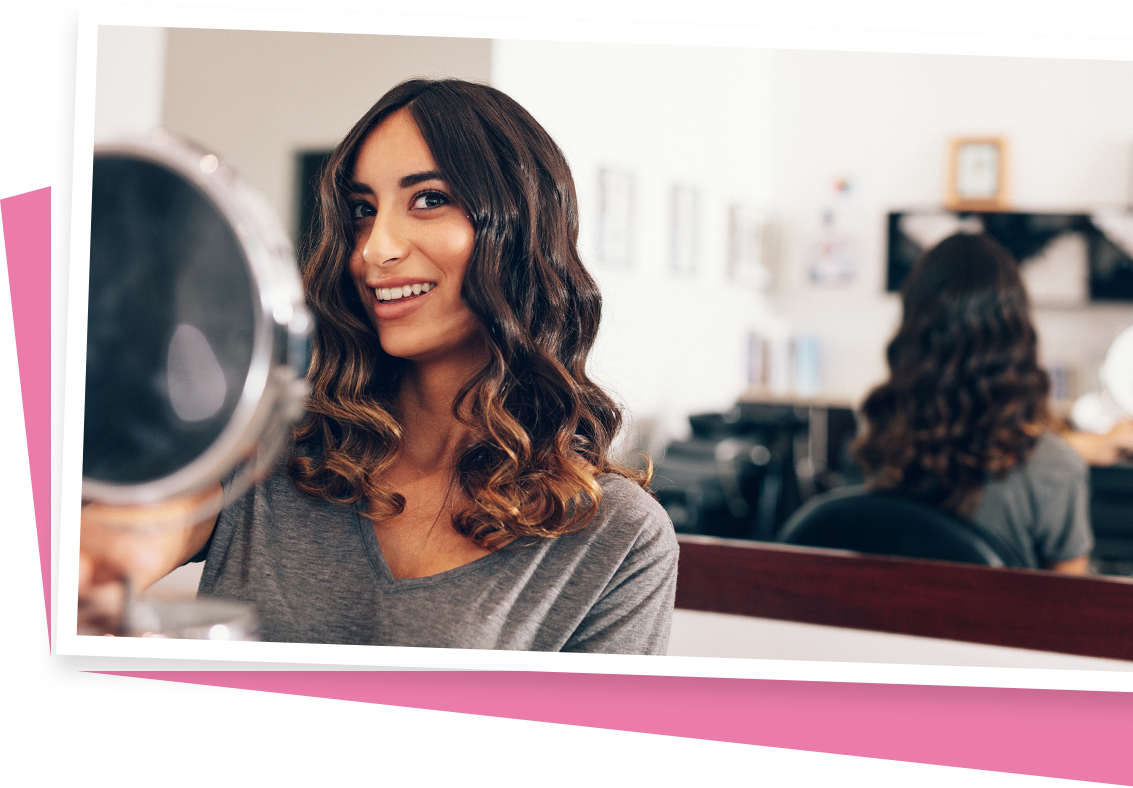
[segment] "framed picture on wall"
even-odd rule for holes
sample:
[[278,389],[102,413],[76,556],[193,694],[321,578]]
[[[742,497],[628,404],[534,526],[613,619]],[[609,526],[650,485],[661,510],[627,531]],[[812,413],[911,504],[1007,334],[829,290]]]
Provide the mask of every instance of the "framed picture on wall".
[[951,210],[965,210],[988,211],[1004,210],[1008,207],[1007,186],[1007,146],[1005,138],[993,137],[953,138],[951,145],[945,203]]
[[699,262],[700,230],[700,191],[692,186],[681,184],[673,184],[670,193],[670,234],[671,270],[678,275],[689,276],[696,274]]
[[613,167],[602,167],[599,172],[599,197],[598,252],[600,261],[607,267],[620,270],[630,270],[633,263],[633,250],[632,246],[634,203],[634,175],[627,170]]
[[728,212],[729,242],[728,259],[728,275],[732,282],[759,290],[766,290],[771,280],[771,274],[764,260],[765,234],[767,219],[763,211],[743,203],[731,203]]

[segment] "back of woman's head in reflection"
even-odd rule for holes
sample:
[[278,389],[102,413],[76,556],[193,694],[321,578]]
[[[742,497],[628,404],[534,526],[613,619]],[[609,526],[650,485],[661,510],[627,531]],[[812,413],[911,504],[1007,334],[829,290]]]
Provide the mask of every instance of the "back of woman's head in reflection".
[[978,494],[989,477],[999,477],[1025,460],[1048,421],[1049,377],[1037,362],[1037,336],[1030,318],[1028,298],[1017,265],[1008,251],[986,235],[958,234],[946,239],[918,259],[902,290],[903,316],[899,329],[886,350],[891,379],[871,392],[862,406],[867,428],[855,445],[855,456],[866,471],[873,489],[892,490],[947,510],[969,513],[978,502]]

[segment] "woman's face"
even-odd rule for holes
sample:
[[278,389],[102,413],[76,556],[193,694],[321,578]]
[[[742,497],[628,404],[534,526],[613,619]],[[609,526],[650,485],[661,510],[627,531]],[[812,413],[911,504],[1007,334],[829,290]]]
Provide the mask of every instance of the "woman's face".
[[390,355],[417,362],[449,358],[472,359],[481,340],[476,319],[461,298],[462,283],[474,241],[474,229],[463,208],[456,203],[409,111],[400,109],[372,131],[361,146],[354,169],[352,189],[348,195],[356,240],[350,261],[350,271],[384,349]]

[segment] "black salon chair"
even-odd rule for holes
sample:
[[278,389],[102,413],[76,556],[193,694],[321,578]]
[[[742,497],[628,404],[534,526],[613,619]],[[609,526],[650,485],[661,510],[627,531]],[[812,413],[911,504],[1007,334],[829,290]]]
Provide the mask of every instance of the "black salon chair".
[[923,559],[946,560],[1000,567],[1027,567],[1026,563],[1011,546],[1001,538],[976,523],[891,494],[868,492],[861,485],[836,489],[812,498],[785,522],[775,540],[781,543]]

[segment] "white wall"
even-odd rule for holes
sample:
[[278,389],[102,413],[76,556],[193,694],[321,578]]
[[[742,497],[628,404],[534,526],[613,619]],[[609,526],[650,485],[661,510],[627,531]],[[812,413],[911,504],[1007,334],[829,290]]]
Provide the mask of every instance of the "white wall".
[[165,67],[166,29],[160,28],[99,26],[96,77],[95,140],[118,136],[142,134],[160,125]]

